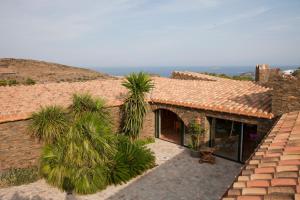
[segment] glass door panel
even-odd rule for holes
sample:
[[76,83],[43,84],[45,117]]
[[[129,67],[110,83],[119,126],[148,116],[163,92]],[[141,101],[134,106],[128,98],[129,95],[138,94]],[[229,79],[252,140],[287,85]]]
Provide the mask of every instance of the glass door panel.
[[215,154],[225,158],[238,161],[239,159],[239,148],[241,131],[242,123],[233,121],[215,118],[212,118],[211,121],[211,146],[216,148]]
[[257,125],[244,124],[243,129],[243,146],[242,161],[245,162],[251,155],[252,154],[259,143],[260,142],[260,138],[257,131]]

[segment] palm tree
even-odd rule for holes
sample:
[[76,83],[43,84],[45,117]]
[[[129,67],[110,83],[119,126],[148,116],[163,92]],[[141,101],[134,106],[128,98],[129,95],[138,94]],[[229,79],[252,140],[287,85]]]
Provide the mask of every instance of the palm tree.
[[147,110],[147,103],[145,99],[145,95],[154,87],[154,85],[149,75],[142,72],[137,74],[133,73],[126,77],[126,80],[121,84],[129,90],[128,96],[125,100],[123,108],[124,114],[124,121],[123,128],[122,132],[133,140],[137,139],[139,136]]

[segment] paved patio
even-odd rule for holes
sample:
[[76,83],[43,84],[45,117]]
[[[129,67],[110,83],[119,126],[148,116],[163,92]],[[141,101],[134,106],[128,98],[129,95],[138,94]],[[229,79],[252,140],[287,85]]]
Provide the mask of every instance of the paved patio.
[[[76,196],[76,200],[97,200],[101,199],[116,200],[151,200],[170,199],[191,200],[195,199],[208,200],[218,200],[232,182],[239,171],[241,166],[240,164],[219,158],[218,157],[215,165],[205,164],[199,164],[197,159],[191,158],[187,149],[183,147],[167,142],[160,140],[156,140],[156,142],[148,146],[155,152],[158,166],[141,176],[134,179],[126,184],[115,186],[110,186],[106,189],[93,195],[80,196]],[[0,189],[0,200],[58,200],[67,199],[66,194],[46,184],[42,179],[32,184]]]

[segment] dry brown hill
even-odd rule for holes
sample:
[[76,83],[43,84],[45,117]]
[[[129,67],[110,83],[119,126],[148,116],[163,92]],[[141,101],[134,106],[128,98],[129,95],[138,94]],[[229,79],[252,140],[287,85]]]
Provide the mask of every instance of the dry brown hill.
[[92,70],[53,63],[49,62],[41,61],[26,59],[2,58],[0,61],[0,80],[15,80],[19,83],[25,83],[27,79],[31,79],[38,83],[60,82],[65,81],[69,82],[89,80],[98,79],[112,79],[113,77],[107,74],[100,73]]

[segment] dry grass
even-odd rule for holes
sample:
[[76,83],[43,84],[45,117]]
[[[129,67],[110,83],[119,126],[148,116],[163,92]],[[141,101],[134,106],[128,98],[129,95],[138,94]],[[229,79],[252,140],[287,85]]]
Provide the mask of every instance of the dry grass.
[[33,80],[38,83],[61,82],[70,82],[91,80],[98,79],[112,79],[113,77],[109,75],[101,73],[87,69],[74,67],[53,63],[41,61],[32,60],[24,59],[16,59],[7,58],[3,59],[0,59],[0,80],[15,80],[20,83],[25,83],[28,78]]

